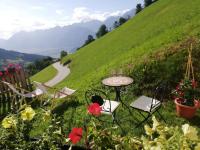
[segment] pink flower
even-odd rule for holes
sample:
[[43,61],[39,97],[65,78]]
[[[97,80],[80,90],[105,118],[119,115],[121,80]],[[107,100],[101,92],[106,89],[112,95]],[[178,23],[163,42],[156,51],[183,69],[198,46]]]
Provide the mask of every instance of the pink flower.
[[180,90],[180,86],[179,83],[176,87],[176,91],[179,91]]
[[3,76],[3,74],[0,70],[0,76]]
[[8,64],[8,68],[11,68],[15,66],[15,65],[11,63],[12,64]]
[[81,128],[73,128],[70,134],[69,133],[69,137],[73,144],[75,144],[81,140],[83,132],[83,129]]
[[184,92],[179,91],[181,92],[177,93],[181,96],[179,97],[183,97],[184,96]]
[[93,104],[89,105],[88,110],[89,114],[96,116],[99,116],[101,113],[102,109],[98,103],[91,103]]
[[4,67],[5,75],[8,76],[9,74],[9,72],[8,68]]
[[197,87],[197,82],[194,80],[192,80],[192,87],[195,88]]
[[18,74],[19,72],[20,71],[22,67],[18,64],[15,65],[15,70]]

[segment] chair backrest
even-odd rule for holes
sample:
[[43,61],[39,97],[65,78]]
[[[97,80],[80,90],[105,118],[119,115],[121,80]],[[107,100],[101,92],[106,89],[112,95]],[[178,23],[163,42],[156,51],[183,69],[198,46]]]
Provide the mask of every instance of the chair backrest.
[[158,86],[153,90],[153,94],[150,110],[150,112],[156,107],[161,104],[162,104],[164,97],[167,86],[168,85],[162,84]]
[[97,103],[104,108],[104,102],[105,100],[109,100],[110,105],[109,109],[111,113],[111,104],[110,99],[106,93],[104,91],[95,89],[89,89],[91,90],[87,90],[85,93],[85,99],[88,105],[91,103]]
[[41,83],[34,81],[33,82],[33,83],[37,89],[40,89],[43,93],[48,94],[47,88]]
[[15,86],[10,83],[4,81],[0,81],[9,87],[15,94],[25,97],[25,95],[24,94],[19,92],[15,87]]

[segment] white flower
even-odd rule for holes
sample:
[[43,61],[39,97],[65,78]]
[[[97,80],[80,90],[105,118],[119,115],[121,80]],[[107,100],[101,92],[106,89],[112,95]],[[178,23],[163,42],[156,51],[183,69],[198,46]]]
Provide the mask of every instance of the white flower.
[[160,124],[155,117],[154,115],[152,118],[153,122],[153,126],[152,130],[154,130],[155,132],[156,129]]
[[198,140],[197,132],[196,128],[193,127],[188,124],[184,124],[183,126],[182,124],[182,129],[185,137],[186,137],[192,140]]

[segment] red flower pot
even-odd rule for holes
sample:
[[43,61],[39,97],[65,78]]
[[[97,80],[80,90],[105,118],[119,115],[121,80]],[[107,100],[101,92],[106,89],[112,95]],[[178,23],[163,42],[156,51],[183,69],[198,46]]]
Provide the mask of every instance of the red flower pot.
[[196,111],[200,106],[200,104],[198,100],[196,100],[194,101],[195,105],[196,106],[191,107],[191,106],[182,105],[181,102],[182,101],[178,98],[175,99],[176,109],[177,115],[184,118],[189,119],[193,118],[195,115]]
[[200,100],[195,100],[195,102],[197,106],[197,108],[199,108],[200,110]]

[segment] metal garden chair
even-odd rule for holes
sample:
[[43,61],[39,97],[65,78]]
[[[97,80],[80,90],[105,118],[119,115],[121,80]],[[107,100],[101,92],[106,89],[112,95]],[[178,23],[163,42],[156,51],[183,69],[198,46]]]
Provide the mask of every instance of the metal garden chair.
[[116,113],[116,109],[119,107],[120,103],[120,102],[115,101],[111,100],[110,99],[106,93],[100,90],[95,89],[91,89],[85,92],[85,98],[88,106],[90,105],[88,104],[95,103],[99,103],[99,105],[100,105],[102,109],[101,113],[104,114],[113,116],[112,117],[112,122],[114,123],[116,120],[117,122],[115,114]]
[[[135,108],[144,119],[135,126],[138,127],[146,121],[149,125],[148,120],[156,111],[161,118],[163,120],[166,122],[162,115],[160,114],[159,109],[161,108],[165,92],[166,86],[158,86],[153,92],[153,97],[141,96],[131,103],[130,105],[134,110]],[[148,115],[146,115],[142,113],[146,113]],[[140,120],[138,119],[137,119],[138,121]]]
[[[48,96],[48,100],[44,102],[44,105],[48,104],[52,99],[60,99],[64,98],[73,94],[76,90],[75,90],[65,87],[64,88],[60,90],[56,88],[48,86],[44,84],[39,82],[33,81],[34,86],[38,89],[39,89]],[[50,90],[54,93],[53,94],[48,91],[49,90]],[[55,101],[52,101],[52,105],[53,107],[53,102]]]

